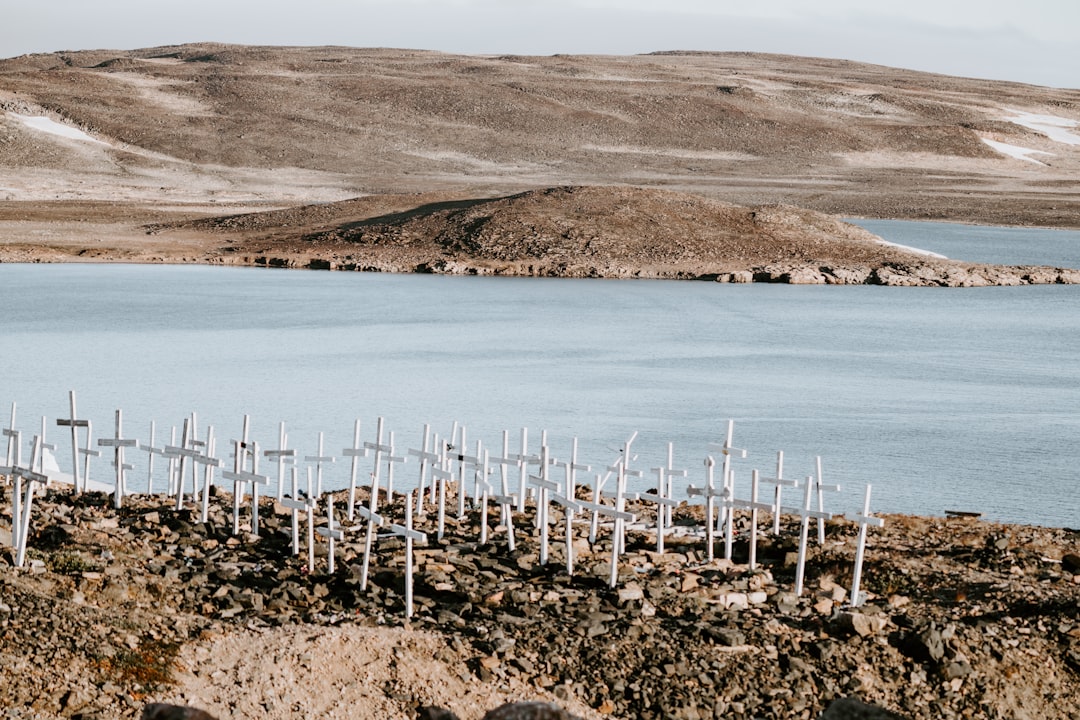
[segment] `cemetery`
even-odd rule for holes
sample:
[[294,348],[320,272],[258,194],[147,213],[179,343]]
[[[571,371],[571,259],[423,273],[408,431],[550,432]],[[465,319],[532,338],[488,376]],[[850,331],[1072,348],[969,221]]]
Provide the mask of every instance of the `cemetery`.
[[[716,442],[695,457],[672,442],[660,460],[635,455],[636,433],[622,440],[617,453],[596,463],[577,443],[551,448],[546,433],[506,429],[492,445],[458,423],[440,433],[425,425],[412,443],[400,440],[409,433],[357,418],[349,447],[328,448],[321,433],[311,447],[299,447],[280,422],[274,439],[254,437],[247,415],[226,431],[200,424],[195,413],[178,421],[164,442],[155,421],[141,438],[117,408],[109,428],[79,416],[73,391],[68,416],[25,423],[14,403],[3,431],[6,451],[0,471],[0,530],[10,528],[4,590],[44,582],[83,624],[78,606],[113,606],[130,616],[154,608],[151,634],[132,641],[140,649],[157,635],[173,639],[170,654],[201,632],[260,628],[372,626],[436,631],[446,636],[471,684],[527,683],[551,700],[583,707],[589,717],[817,717],[830,701],[853,694],[893,707],[962,709],[984,702],[995,686],[975,666],[987,621],[999,626],[1004,643],[1025,628],[1050,648],[1041,658],[1075,691],[1080,662],[1080,558],[1075,530],[1028,533],[1041,544],[1026,549],[1017,531],[968,517],[937,520],[873,514],[871,485],[846,489],[827,482],[822,457],[806,459],[813,472],[798,478],[780,449],[771,468],[747,468],[733,421],[720,425]],[[969,566],[943,572],[940,558],[927,559],[928,576],[896,565],[896,552],[917,554],[932,537],[964,545],[956,554]],[[168,684],[126,679],[109,685],[114,698],[150,695],[168,701]],[[69,716],[101,686],[90,674],[65,680],[75,693],[52,711]],[[830,498],[843,491],[859,493],[863,510],[847,518],[829,512]],[[1018,621],[1008,612],[1015,582],[1035,582]],[[16,611],[0,607],[0,632]],[[416,691],[404,706],[426,704]],[[754,667],[754,673],[739,681],[739,667]],[[70,458],[70,473],[60,469],[59,457]]]

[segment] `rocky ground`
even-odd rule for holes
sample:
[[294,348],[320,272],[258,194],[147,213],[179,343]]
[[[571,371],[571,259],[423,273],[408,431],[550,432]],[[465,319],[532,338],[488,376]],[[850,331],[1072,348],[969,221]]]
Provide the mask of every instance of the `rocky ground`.
[[[769,534],[763,517],[757,570],[747,568],[749,519],[740,517],[732,560],[707,560],[703,539],[693,532],[701,520],[700,508],[683,505],[674,514],[680,531],[658,555],[645,507],[619,566],[618,588],[608,588],[610,548],[607,529],[589,546],[587,522],[576,528],[574,576],[566,574],[563,545],[553,541],[549,563],[542,566],[532,512],[515,517],[518,547],[512,552],[492,513],[490,542],[478,543],[479,511],[448,523],[445,538],[435,540],[432,512],[420,524],[432,541],[416,550],[416,614],[404,618],[404,544],[399,538],[378,539],[367,590],[361,589],[362,532],[337,545],[337,572],[328,575],[325,544],[318,545],[314,567],[307,567],[306,547],[294,558],[287,510],[265,501],[260,536],[231,534],[231,496],[214,497],[208,523],[157,498],[131,499],[117,512],[105,495],[52,490],[35,504],[29,566],[16,570],[7,556],[0,572],[0,675],[7,718],[134,718],[148,701],[196,705],[220,717],[414,717],[421,706],[440,705],[468,720],[511,700],[549,700],[584,718],[817,718],[834,700],[852,695],[910,718],[1078,718],[1080,702],[1080,531],[1004,525],[967,518],[887,516],[884,528],[870,530],[864,579],[869,601],[857,610],[847,606],[857,526],[844,518],[827,523],[825,545],[811,544],[804,596],[793,594],[797,525],[786,517],[779,537]],[[9,525],[11,487],[4,487],[0,529]]]

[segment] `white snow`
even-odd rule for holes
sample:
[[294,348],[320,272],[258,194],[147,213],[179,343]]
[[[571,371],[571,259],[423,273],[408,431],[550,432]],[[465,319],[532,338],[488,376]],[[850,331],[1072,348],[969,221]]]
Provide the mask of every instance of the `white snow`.
[[8,113],[28,127],[43,132],[61,137],[104,145],[108,144],[94,138],[77,128],[59,123],[47,117],[41,116],[30,116],[13,113]]
[[1043,114],[1038,114],[1015,110],[1009,110],[1012,114],[1004,118],[1006,121],[1014,123],[1043,134],[1052,140],[1069,145],[1080,145],[1080,136],[1069,131],[1069,129],[1080,127],[1080,122],[1066,118]]
[[1046,164],[1029,156],[1035,154],[1050,155],[1053,153],[1021,147],[992,140],[986,138],[982,138],[983,142],[999,152],[1014,158],[1034,163],[1044,167]]
[[879,244],[900,249],[921,255],[941,259],[948,259],[945,255],[922,249],[882,240],[878,240]]

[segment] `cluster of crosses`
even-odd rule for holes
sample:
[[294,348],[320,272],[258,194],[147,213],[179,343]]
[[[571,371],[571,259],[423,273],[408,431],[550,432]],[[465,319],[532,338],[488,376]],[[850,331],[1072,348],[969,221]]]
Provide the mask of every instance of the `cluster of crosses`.
[[[646,470],[637,468],[631,448],[637,432],[625,441],[615,460],[597,470],[579,461],[576,437],[565,460],[553,457],[544,432],[535,451],[530,453],[528,429],[521,429],[518,452],[511,452],[509,432],[503,431],[499,455],[477,440],[470,453],[466,428],[455,423],[446,439],[424,425],[420,447],[402,450],[379,417],[373,441],[361,441],[361,421],[355,421],[352,445],[339,454],[350,464],[346,524],[337,524],[333,496],[323,493],[323,470],[339,458],[326,452],[320,432],[315,455],[305,455],[306,483],[301,490],[297,449],[290,448],[284,423],[280,423],[276,447],[265,447],[250,438],[250,419],[245,414],[239,438],[231,440],[231,464],[218,457],[214,427],[209,425],[200,440],[194,413],[171,431],[168,443],[157,444],[155,423],[151,423],[148,444],[125,436],[122,411],[116,410],[113,436],[92,441],[92,422],[77,417],[75,392],[70,393],[70,417],[57,419],[56,425],[70,429],[73,484],[76,492],[108,491],[119,509],[125,497],[137,492],[126,450],[147,453],[145,494],[154,494],[155,457],[166,463],[166,481],[161,492],[179,510],[189,503],[200,508],[202,523],[207,521],[211,488],[218,483],[232,483],[232,533],[240,534],[242,510],[250,499],[250,532],[258,537],[260,497],[276,493],[277,503],[291,513],[292,553],[299,556],[303,534],[309,570],[315,566],[315,534],[326,539],[328,572],[335,573],[335,544],[354,531],[364,533],[360,590],[366,590],[373,547],[381,528],[405,541],[405,613],[413,616],[413,545],[427,543],[428,534],[414,528],[414,520],[433,508],[437,538],[443,539],[448,511],[464,519],[468,509],[480,511],[479,543],[489,543],[489,507],[499,508],[498,525],[510,552],[515,549],[515,514],[523,514],[530,499],[535,507],[534,521],[539,532],[539,563],[546,565],[550,558],[552,504],[563,507],[566,572],[574,575],[574,524],[578,518],[588,522],[590,544],[595,544],[601,524],[611,532],[610,587],[617,587],[619,558],[625,552],[627,528],[642,524],[626,503],[655,504],[656,552],[664,553],[665,536],[672,530],[672,509],[677,506],[675,478],[688,478],[688,471],[674,467],[674,447],[668,443],[666,464],[651,468],[657,484],[647,492],[631,492],[628,487],[632,477],[642,487]],[[825,521],[833,516],[824,509],[825,493],[841,488],[823,482],[820,456],[816,460],[816,473],[801,479],[784,478],[784,452],[777,452],[775,476],[752,471],[749,498],[736,498],[733,459],[746,457],[746,451],[732,446],[734,422],[728,421],[724,442],[710,445],[704,464],[704,484],[684,486],[686,498],[704,503],[704,536],[708,560],[713,561],[718,535],[723,537],[724,558],[732,559],[735,511],[749,512],[749,570],[757,568],[758,512],[772,513],[772,532],[779,535],[781,514],[797,515],[801,521],[794,591],[802,595],[810,525],[816,520],[818,543],[825,543]],[[22,460],[22,432],[16,429],[16,404],[12,404],[9,425],[1,430],[7,441],[7,455],[0,474],[12,482],[12,543],[18,568],[25,563],[35,488],[63,475],[46,468],[46,452],[57,447],[46,442],[46,418],[30,443],[30,460]],[[868,527],[884,525],[869,509],[871,487],[866,485],[862,512],[854,517],[859,529],[851,592],[853,607],[864,601],[859,589]],[[113,483],[90,481],[90,459],[104,452],[112,452]],[[415,483],[395,489],[395,469],[413,459],[418,467]],[[370,458],[367,507],[356,502],[363,458]],[[404,525],[388,523],[385,508],[395,502],[395,495],[403,497]],[[792,506],[783,504],[783,488],[802,489],[802,502]],[[592,492],[579,491],[579,474],[593,472]],[[448,486],[457,486],[457,508],[447,508]],[[325,504],[326,526],[314,527],[320,503]],[[769,500],[760,499],[761,485],[772,487]],[[720,481],[716,480],[716,457],[720,457]],[[305,533],[300,529],[300,513],[305,514]]]

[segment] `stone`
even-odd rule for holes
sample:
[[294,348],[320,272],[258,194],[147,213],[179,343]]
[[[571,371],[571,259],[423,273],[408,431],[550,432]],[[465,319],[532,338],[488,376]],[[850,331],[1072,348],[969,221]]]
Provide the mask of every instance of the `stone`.
[[861,637],[865,637],[875,633],[876,629],[876,624],[872,622],[870,618],[863,613],[853,612],[840,612],[832,625],[844,634],[856,634]]
[[849,697],[836,700],[830,704],[819,720],[906,720],[904,717],[878,706],[867,704],[854,697]]
[[206,712],[196,708],[159,703],[155,703],[144,706],[141,716],[141,720],[215,720],[215,718]]
[[1062,569],[1074,575],[1080,574],[1080,554],[1070,553],[1062,556]]
[[509,703],[487,712],[483,717],[483,720],[581,720],[576,716],[572,715],[553,703],[533,701]]

